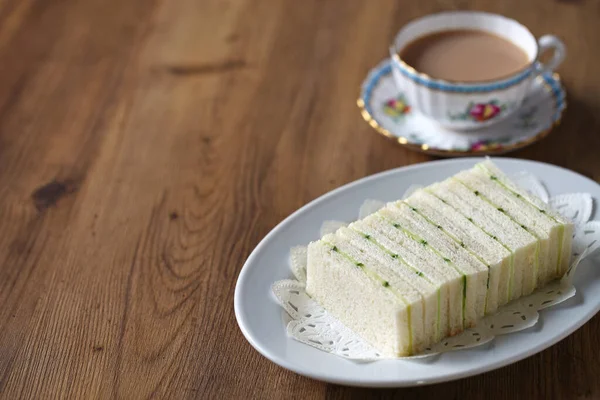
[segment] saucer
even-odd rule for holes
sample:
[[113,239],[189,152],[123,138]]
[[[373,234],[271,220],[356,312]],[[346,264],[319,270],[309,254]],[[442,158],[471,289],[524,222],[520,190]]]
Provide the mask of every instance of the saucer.
[[[402,93],[399,93],[392,75],[390,59],[386,59],[370,71],[362,86],[361,95],[357,103],[365,120],[379,133],[410,149],[434,155],[447,157],[466,156],[496,155],[516,150],[541,140],[559,123],[566,106],[565,91],[557,74],[540,76],[533,82],[531,91],[519,109],[498,123],[475,130],[460,132],[446,129],[412,109]],[[494,109],[493,100],[488,104],[474,104],[472,109],[465,110],[465,118],[473,117],[479,110]]]

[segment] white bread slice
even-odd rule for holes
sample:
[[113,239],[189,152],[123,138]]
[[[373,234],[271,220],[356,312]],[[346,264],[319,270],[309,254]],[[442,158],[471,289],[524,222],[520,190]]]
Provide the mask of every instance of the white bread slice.
[[438,294],[437,320],[435,337],[437,342],[444,337],[457,333],[462,329],[462,309],[451,308],[451,304],[462,301],[461,278],[458,273],[451,271],[445,271],[433,268],[419,245],[415,246],[414,241],[400,232],[382,230],[378,223],[379,217],[374,213],[363,220],[353,223],[348,227],[358,232],[383,249],[389,254],[397,254],[415,273],[415,277],[423,278],[429,281],[437,288]]
[[463,278],[463,288],[464,328],[474,327],[477,320],[485,315],[485,300],[487,296],[487,284],[489,273],[488,267],[449,237],[441,233],[437,227],[431,224],[412,207],[403,202],[396,202],[383,209],[379,213],[394,224],[399,225],[401,229],[411,233],[418,240],[426,243],[422,246],[426,252],[431,254],[441,268],[456,270]]
[[[513,222],[513,224],[519,226],[528,233],[535,239],[535,248],[533,257],[533,265],[529,267],[522,265],[522,291],[521,296],[527,295],[533,292],[537,285],[539,270],[543,268],[547,259],[547,252],[543,254],[542,242],[538,236],[526,225],[509,214],[508,210],[494,203],[491,198],[495,198],[495,191],[490,191],[489,197],[485,195],[480,191],[466,184],[464,181],[471,173],[471,171],[464,171],[452,177],[452,180],[458,182],[466,189],[465,193],[469,192],[475,194],[477,201],[482,201],[490,206],[487,211],[494,215],[498,212],[504,215]],[[521,265],[516,265],[517,270]],[[548,243],[546,240],[546,247]]]
[[[554,277],[556,269],[560,262],[558,255],[558,250],[561,244],[559,236],[562,225],[558,223],[544,213],[540,213],[538,209],[530,203],[521,200],[511,192],[502,189],[490,179],[488,175],[479,169],[475,168],[456,175],[455,177],[473,190],[479,191],[482,198],[486,199],[496,207],[502,208],[508,216],[521,225],[537,238],[540,244],[538,270],[535,276],[535,287],[542,286]],[[530,293],[524,291],[524,295]]]
[[[438,311],[441,300],[441,296],[439,288],[433,284],[431,280],[420,271],[409,265],[404,258],[407,255],[403,252],[402,255],[386,250],[373,238],[365,238],[365,234],[349,228],[341,228],[335,233],[347,241],[363,255],[368,255],[369,259],[380,264],[382,268],[385,268],[402,280],[421,295],[423,304],[423,342],[431,344],[437,342],[442,338],[439,327],[441,317]],[[420,347],[418,340],[413,347]],[[445,326],[447,326],[447,315],[445,321]]]
[[432,194],[424,190],[418,190],[405,200],[408,205],[416,208],[418,213],[425,217],[428,221],[454,240],[458,244],[464,244],[466,250],[479,259],[489,267],[489,279],[486,303],[483,308],[486,314],[494,313],[498,309],[499,293],[504,296],[502,302],[507,303],[507,288],[510,275],[510,260],[511,252],[495,240],[467,218]]
[[477,168],[487,175],[501,188],[510,192],[516,196],[521,200],[529,203],[536,207],[540,213],[547,215],[563,227],[559,229],[559,246],[558,253],[559,265],[557,265],[554,276],[550,275],[549,280],[560,277],[568,270],[570,263],[572,247],[572,241],[574,230],[574,225],[568,219],[561,215],[540,199],[514,184],[490,159],[476,165],[475,168]]
[[[362,231],[366,232],[378,240],[384,241],[380,234],[402,246],[405,250],[401,254],[409,263],[417,267],[437,285],[441,285],[443,296],[447,287],[448,300],[447,305],[448,325],[443,336],[453,336],[465,329],[465,312],[463,304],[464,284],[464,277],[459,272],[448,267],[445,261],[435,254],[426,250],[427,246],[423,244],[421,238],[417,238],[406,231],[394,226],[393,222],[382,217],[380,211],[366,218],[360,223],[356,224]],[[394,246],[388,242],[385,242],[385,246]]]
[[377,281],[355,265],[332,246],[321,240],[309,244],[308,249],[307,279],[306,292],[317,301],[331,314],[387,356],[405,356],[413,354],[412,346],[411,321],[411,307],[401,294]]
[[[431,342],[432,338],[428,338],[424,330],[425,305],[423,296],[408,283],[396,270],[390,263],[381,263],[364,251],[354,245],[342,235],[342,231],[352,231],[347,228],[341,228],[334,234],[330,234],[323,237],[322,241],[337,247],[340,253],[350,259],[358,268],[362,268],[367,275],[379,282],[384,286],[399,292],[407,303],[411,308],[411,321],[412,351],[416,353],[420,352],[426,348]],[[437,297],[434,293],[433,300],[436,305]],[[388,262],[393,259],[390,256]]]
[[[459,182],[451,178],[438,184],[431,185],[428,189],[432,193],[446,202],[466,217],[472,218],[474,223],[512,251],[511,274],[507,291],[508,291],[508,301],[521,297],[524,284],[527,288],[532,282],[532,274],[523,274],[524,270],[532,271],[537,261],[536,253],[537,241],[530,233],[523,229],[502,212],[496,209],[473,192]],[[523,282],[524,276],[529,278],[529,282]]]

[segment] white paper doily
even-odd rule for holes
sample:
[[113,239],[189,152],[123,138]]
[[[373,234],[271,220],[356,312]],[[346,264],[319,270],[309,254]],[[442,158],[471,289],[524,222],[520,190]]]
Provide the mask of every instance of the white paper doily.
[[[586,193],[561,194],[550,198],[544,185],[535,176],[523,172],[511,177],[517,184],[543,200],[575,224],[575,232],[573,241],[571,266],[563,278],[553,282],[530,295],[514,301],[500,308],[496,314],[483,318],[476,327],[466,330],[459,335],[447,338],[418,355],[404,358],[409,359],[426,357],[445,352],[475,347],[491,341],[495,336],[524,330],[536,324],[539,317],[538,311],[553,306],[566,300],[575,294],[575,288],[572,284],[572,277],[579,262],[600,246],[600,221],[590,221],[593,210],[593,197]],[[290,250],[290,267],[295,279],[283,280],[273,283],[272,290],[276,299],[290,317],[286,329],[289,336],[298,341],[327,352],[357,361],[372,361],[386,358],[359,336],[332,316],[305,293],[307,246],[297,246]],[[376,200],[366,200],[360,208],[358,218],[361,219],[383,207],[386,203]],[[348,223],[339,221],[324,221],[321,230],[321,236],[333,232]],[[408,188],[403,197],[407,197],[421,186],[413,185]]]

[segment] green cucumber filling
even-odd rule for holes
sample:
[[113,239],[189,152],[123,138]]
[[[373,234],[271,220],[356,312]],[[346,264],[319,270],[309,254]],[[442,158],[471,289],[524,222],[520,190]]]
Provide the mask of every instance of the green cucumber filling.
[[[405,234],[418,243],[422,245],[427,247],[435,254],[442,259],[450,264],[457,272],[463,276],[463,280],[467,278],[464,272],[458,268],[455,264],[450,261],[446,261],[448,258],[443,255],[436,249],[429,245],[427,241],[421,237],[403,228],[401,225],[390,220],[386,217],[378,214],[379,217],[387,221],[391,224],[398,229],[402,230]],[[463,290],[462,307],[462,321],[463,329],[465,326],[465,322],[466,294],[466,290]],[[413,207],[410,207],[412,211],[419,213],[417,208]]]
[[[492,201],[485,196],[478,194],[480,198],[492,206],[497,208],[497,210],[505,215],[536,239],[536,245],[533,276],[532,281],[534,288],[538,287],[537,286],[538,277],[540,261],[540,243],[541,239],[539,235],[535,232],[529,230],[524,224],[520,224],[512,215],[506,212],[503,208],[499,207]],[[458,179],[454,178],[458,182],[459,182],[466,187],[471,190],[473,189],[465,183]]]
[[[484,311],[487,312],[487,307],[489,286],[489,282],[490,270],[491,266],[487,264],[482,258],[470,249],[459,239],[446,230],[441,225],[437,224],[428,217],[421,212],[417,210],[417,213],[423,217],[430,224],[435,226],[454,241],[467,250],[468,252],[482,263],[486,265],[488,269],[488,275],[486,287],[487,288],[485,297],[484,306]],[[450,263],[451,261],[448,257],[443,257],[444,261]],[[473,219],[469,217],[468,220],[473,224]],[[394,224],[395,226],[399,224]]]
[[440,324],[441,314],[440,308],[441,306],[441,289],[438,288],[437,293],[437,311],[436,332],[436,337],[437,341],[441,340]]
[[514,253],[511,251],[509,271],[509,282],[507,286],[507,297],[508,301],[512,300],[512,288],[514,285]]
[[560,268],[562,257],[563,246],[564,236],[565,232],[564,225],[560,225],[559,228],[559,243],[560,243],[558,251],[558,258],[556,267],[556,271],[557,277],[560,273]]
[[538,284],[538,279],[540,260],[540,251],[541,245],[539,240],[536,244],[535,256],[534,265],[534,270],[533,285],[534,289],[537,288]]
[[560,242],[558,252],[558,258],[557,262],[556,271],[557,277],[560,273],[560,265],[562,256],[564,236],[564,222],[558,220],[555,216],[543,209],[539,207],[530,200],[528,196],[524,196],[519,193],[508,186],[501,180],[496,177],[483,165],[478,164],[475,166],[479,168],[490,177],[490,179],[502,187],[506,190],[513,194],[518,198],[524,200],[535,208],[541,213],[548,216],[550,218],[556,223],[559,224],[559,240]]
[[[519,223],[511,214],[507,213],[505,209],[499,206],[485,196],[481,194],[477,191],[474,193],[487,203],[508,217],[514,222],[537,239],[537,240],[541,240],[535,233],[530,231],[525,225]],[[462,181],[456,178],[452,178],[470,190],[474,189]]]
[[415,272],[418,276],[422,277],[427,280],[427,282],[433,285],[433,282],[421,271],[407,262],[407,261],[398,254],[391,251],[374,239],[369,235],[359,231],[352,228],[354,230],[359,233],[367,240],[374,244],[382,250],[387,253],[391,256],[391,258],[395,259],[402,263]]
[[410,305],[407,305],[407,319],[408,327],[409,345],[409,349],[408,347],[409,354],[413,354],[412,331],[412,320],[411,322],[412,316],[412,310]]
[[495,176],[483,165],[477,164],[476,167],[480,169],[490,177],[490,179],[520,199],[524,199],[527,203],[531,204],[534,208],[538,209],[539,212],[547,215],[555,222],[562,225],[563,223],[550,214],[548,214],[546,210],[540,208],[530,200],[527,196],[523,196],[519,193],[508,186],[501,180],[500,180]]
[[[490,237],[495,240],[507,250],[511,253],[510,264],[510,271],[509,282],[507,291],[509,300],[511,299],[511,289],[514,284],[514,255],[513,251],[496,237],[488,232],[479,225],[474,223],[474,225]],[[466,218],[468,217],[461,213],[461,212],[451,205],[450,205],[456,212],[462,215]],[[443,200],[433,192],[429,191],[428,192],[436,197],[441,200]],[[462,247],[464,247],[464,243],[460,242]]]
[[490,277],[491,273],[490,271],[490,267],[488,264],[488,272],[486,284],[486,294],[484,302],[484,315],[487,314],[488,298],[489,289]]
[[463,275],[462,279],[463,287],[462,306],[462,315],[463,327],[465,327],[465,322],[466,306],[467,286],[467,276]]

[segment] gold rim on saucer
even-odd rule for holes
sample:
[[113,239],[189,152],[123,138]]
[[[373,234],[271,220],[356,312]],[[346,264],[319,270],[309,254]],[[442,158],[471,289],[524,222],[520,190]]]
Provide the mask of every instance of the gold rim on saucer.
[[[433,148],[426,144],[418,144],[410,143],[407,138],[400,136],[396,136],[379,124],[366,109],[365,104],[362,98],[357,99],[357,104],[360,109],[363,119],[378,133],[400,145],[411,150],[431,155],[445,157],[455,157],[479,155],[497,155],[506,153],[520,149],[539,141],[546,137],[553,129],[559,125],[566,109],[568,105],[566,99],[563,99],[563,104],[562,108],[559,107],[557,98],[553,91],[551,86],[542,77],[537,77],[542,83],[547,91],[551,94],[555,104],[555,109],[560,112],[558,118],[554,121],[550,127],[536,134],[536,135],[514,144],[506,145],[496,149],[485,148],[473,150],[448,150]],[[561,85],[559,73],[553,73],[551,77]]]

